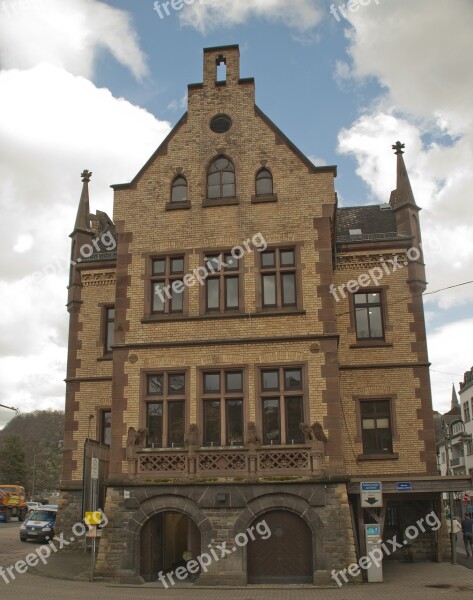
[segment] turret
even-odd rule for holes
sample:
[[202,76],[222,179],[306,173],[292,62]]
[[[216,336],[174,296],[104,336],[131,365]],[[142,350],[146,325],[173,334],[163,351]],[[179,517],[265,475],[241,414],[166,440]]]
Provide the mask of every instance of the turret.
[[[419,218],[419,213],[421,209],[416,203],[403,157],[405,145],[398,141],[392,147],[397,157],[397,180],[396,189],[391,192],[390,203],[392,209],[396,217],[397,227],[398,233],[412,238],[412,247],[416,249],[411,251],[409,257],[409,283],[411,290],[415,293],[424,293],[427,284],[422,249],[422,242]],[[416,256],[419,257],[415,260],[411,259]]]

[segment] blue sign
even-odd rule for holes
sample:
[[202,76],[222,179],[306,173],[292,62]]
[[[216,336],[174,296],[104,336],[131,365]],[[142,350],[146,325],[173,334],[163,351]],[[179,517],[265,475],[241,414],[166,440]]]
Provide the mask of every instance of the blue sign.
[[400,492],[404,492],[404,491],[408,492],[412,492],[413,491],[413,487],[412,482],[397,482],[396,487],[397,491]]
[[362,492],[381,492],[381,483],[379,482],[362,482],[361,484],[361,488]]
[[469,513],[473,513],[473,505],[469,505],[468,507],[468,511]]
[[366,533],[368,536],[375,536],[379,537],[380,533],[380,527],[377,525],[373,525],[368,527],[367,526]]

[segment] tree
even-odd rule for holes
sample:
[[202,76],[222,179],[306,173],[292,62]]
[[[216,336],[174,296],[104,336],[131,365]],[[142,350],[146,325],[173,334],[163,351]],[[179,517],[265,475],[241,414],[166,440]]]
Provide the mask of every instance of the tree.
[[19,434],[7,434],[1,442],[0,451],[0,473],[1,483],[6,484],[19,484],[25,486],[26,484],[28,470],[27,466],[25,449],[23,441]]
[[64,425],[64,413],[60,411],[34,411],[36,412],[21,414],[10,421],[0,433],[0,448],[8,435],[17,435],[23,441],[26,457],[27,472],[24,480],[28,495],[31,495],[33,479],[33,467],[35,463],[35,491],[38,498],[48,497],[49,493],[57,489],[59,482],[62,459],[61,441],[63,437]]

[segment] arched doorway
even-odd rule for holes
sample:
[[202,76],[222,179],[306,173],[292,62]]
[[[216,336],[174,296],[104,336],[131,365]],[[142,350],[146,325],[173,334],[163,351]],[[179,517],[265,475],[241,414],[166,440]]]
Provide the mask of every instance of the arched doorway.
[[140,551],[141,575],[145,581],[156,581],[159,572],[166,573],[186,564],[184,554],[189,553],[195,559],[201,552],[201,538],[199,530],[194,521],[182,513],[169,511],[159,513],[147,521],[141,530]]
[[249,542],[247,553],[247,563],[248,583],[312,583],[314,571],[312,533],[309,527],[302,518],[291,512],[283,510],[275,510],[258,517],[257,522],[265,520],[271,532],[271,537],[265,540],[258,537],[253,541]]

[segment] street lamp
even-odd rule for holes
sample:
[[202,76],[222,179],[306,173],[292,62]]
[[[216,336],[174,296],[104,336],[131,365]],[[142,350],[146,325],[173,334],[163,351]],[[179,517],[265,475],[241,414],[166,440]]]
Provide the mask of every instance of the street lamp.
[[[467,434],[464,429],[464,423],[462,419],[456,419],[447,424],[444,418],[442,421],[442,428],[444,433],[446,453],[446,463],[447,475],[453,475],[451,466],[450,453],[452,449],[452,427],[457,424],[461,424],[463,430],[460,436],[460,441],[464,443],[470,440],[471,436]],[[448,492],[450,511],[450,536],[452,552],[451,560],[452,564],[456,564],[456,540],[453,525],[453,497],[452,490]]]
[[15,408],[3,405],[4,404],[0,404],[0,407],[6,409],[15,411],[17,414],[17,416],[20,412],[18,408]]

